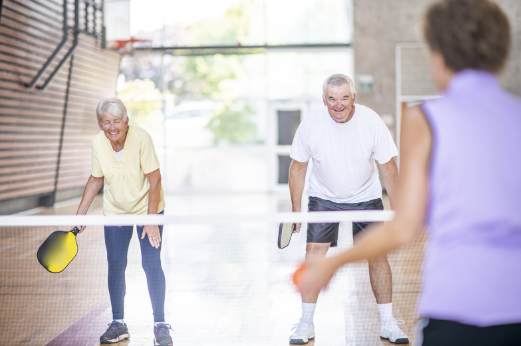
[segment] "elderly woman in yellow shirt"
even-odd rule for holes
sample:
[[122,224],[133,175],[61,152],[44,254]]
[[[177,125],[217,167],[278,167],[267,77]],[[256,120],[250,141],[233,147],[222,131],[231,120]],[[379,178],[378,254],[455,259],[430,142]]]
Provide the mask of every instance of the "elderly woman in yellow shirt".
[[[100,101],[96,110],[98,123],[101,130],[93,140],[92,161],[92,173],[88,181],[76,215],[86,214],[95,196],[104,183],[103,209],[105,215],[134,214],[154,214],[163,213],[165,205],[158,160],[153,145],[151,137],[147,132],[136,126],[129,125],[126,107],[119,98],[105,98]],[[113,315],[113,320],[106,332],[99,338],[102,344],[115,343],[130,337],[127,326],[124,322],[125,273],[128,249],[134,226],[105,226],[104,230],[108,264],[108,283]],[[155,345],[172,345],[172,340],[169,334],[170,325],[165,324],[164,314],[165,292],[165,279],[160,259],[162,230],[163,225],[136,226],[142,257],[142,264],[146,274],[149,292],[153,308],[154,320]],[[81,234],[86,226],[78,226]]]

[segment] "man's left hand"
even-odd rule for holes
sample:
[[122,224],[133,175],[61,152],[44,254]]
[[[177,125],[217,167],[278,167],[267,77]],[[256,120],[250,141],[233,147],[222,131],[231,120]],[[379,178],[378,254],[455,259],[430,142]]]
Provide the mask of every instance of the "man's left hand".
[[159,227],[156,225],[146,225],[148,226],[144,226],[141,239],[144,239],[147,234],[151,245],[157,249],[160,245],[161,241],[161,236],[159,231]]

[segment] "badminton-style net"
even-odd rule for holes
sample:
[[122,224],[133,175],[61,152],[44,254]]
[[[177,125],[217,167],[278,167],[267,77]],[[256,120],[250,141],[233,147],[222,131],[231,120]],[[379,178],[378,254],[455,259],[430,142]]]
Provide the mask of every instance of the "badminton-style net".
[[[299,321],[301,313],[301,299],[291,280],[292,273],[304,259],[306,243],[306,222],[340,222],[338,247],[329,249],[329,255],[336,254],[352,246],[352,221],[389,221],[394,215],[389,211],[352,211],[255,215],[145,216],[0,216],[0,259],[1,263],[0,288],[0,336],[2,344],[61,345],[96,345],[112,318],[107,281],[108,269],[103,225],[164,224],[161,259],[166,279],[165,321],[172,326],[174,343],[181,345],[287,345],[292,326]],[[316,337],[313,345],[381,345],[379,334],[379,315],[372,289],[366,260],[340,268],[326,291],[321,293],[314,318]],[[405,323],[399,327],[414,341],[413,325],[418,321],[415,309],[420,287],[422,260],[425,237],[423,233],[417,240],[388,256],[393,278],[393,316]],[[129,345],[150,345],[153,339],[153,318],[146,277],[142,268],[139,241],[134,230],[128,253],[126,277],[125,318],[131,337]],[[78,254],[66,269],[58,274],[49,273],[39,263],[36,256],[37,248],[55,230],[70,230],[72,225],[87,225],[86,230],[77,236]],[[276,247],[280,222],[303,222],[302,232],[293,235],[289,246],[283,249]]]

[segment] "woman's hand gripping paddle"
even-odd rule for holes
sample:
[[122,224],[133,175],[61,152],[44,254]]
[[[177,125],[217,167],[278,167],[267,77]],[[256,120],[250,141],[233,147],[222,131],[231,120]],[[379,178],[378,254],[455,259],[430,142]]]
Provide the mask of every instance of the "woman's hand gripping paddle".
[[75,257],[78,249],[76,238],[79,230],[76,226],[74,229],[68,232],[59,230],[52,233],[43,243],[38,249],[37,256],[39,263],[47,270],[52,273],[57,273],[62,272]]

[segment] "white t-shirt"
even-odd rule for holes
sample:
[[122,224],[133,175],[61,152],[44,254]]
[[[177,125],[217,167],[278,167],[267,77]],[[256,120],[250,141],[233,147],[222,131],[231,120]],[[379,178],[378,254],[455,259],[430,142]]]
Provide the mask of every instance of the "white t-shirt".
[[378,114],[371,109],[362,105],[355,104],[355,112],[350,120],[346,123],[336,123],[329,114],[326,106],[312,113],[304,119],[298,128],[293,141],[290,154],[292,159],[301,162],[308,162],[311,157],[313,161],[309,184],[309,195],[339,203],[358,203],[382,197],[382,189],[375,160],[382,164],[386,163],[393,157],[399,155],[396,146],[387,127]]
[[118,152],[114,151],[116,159],[119,162],[123,161],[122,160],[123,150],[125,149],[123,149]]

